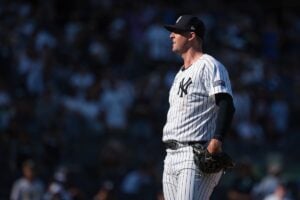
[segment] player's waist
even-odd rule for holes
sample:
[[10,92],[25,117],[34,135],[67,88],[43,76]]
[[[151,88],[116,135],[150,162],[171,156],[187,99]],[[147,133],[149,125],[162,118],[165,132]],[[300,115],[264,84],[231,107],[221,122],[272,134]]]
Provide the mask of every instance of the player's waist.
[[187,146],[200,145],[204,145],[202,146],[206,145],[207,141],[195,141],[181,142],[174,140],[166,140],[168,141],[164,141],[164,144],[166,149],[176,150],[180,148],[182,148]]
[[[182,138],[182,136],[187,137],[185,138],[190,138],[195,141],[200,141],[195,137],[199,137],[200,134],[202,138],[204,136],[210,132],[214,131],[215,125],[215,119],[213,118],[214,119],[209,118],[209,119],[204,118],[200,118],[198,119],[193,119],[178,121],[178,119],[174,119],[173,121],[168,120],[163,129],[163,136],[166,137],[172,136],[173,137],[178,137]],[[209,126],[209,131],[208,129]]]

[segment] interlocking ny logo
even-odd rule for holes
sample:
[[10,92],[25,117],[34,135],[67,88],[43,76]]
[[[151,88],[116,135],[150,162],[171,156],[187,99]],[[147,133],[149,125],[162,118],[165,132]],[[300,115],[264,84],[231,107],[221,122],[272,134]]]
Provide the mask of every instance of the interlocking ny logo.
[[180,83],[178,93],[176,94],[180,95],[181,98],[183,95],[183,94],[187,95],[187,91],[188,87],[192,84],[192,80],[189,76],[189,78],[185,83],[184,80],[185,78],[182,79]]

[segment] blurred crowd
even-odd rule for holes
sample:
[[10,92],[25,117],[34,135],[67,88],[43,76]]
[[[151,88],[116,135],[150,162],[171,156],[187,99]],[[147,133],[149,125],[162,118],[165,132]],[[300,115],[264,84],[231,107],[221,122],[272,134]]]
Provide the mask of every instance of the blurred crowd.
[[161,141],[162,131],[168,106],[168,91],[174,77],[181,64],[179,58],[171,52],[169,34],[163,27],[163,23],[173,23],[180,14],[193,13],[203,19],[207,27],[204,50],[224,63],[229,72],[233,88],[236,113],[224,147],[237,161],[237,169],[225,174],[212,199],[245,200],[274,200],[278,199],[293,200],[300,199],[300,164],[297,157],[300,151],[297,147],[300,137],[299,133],[300,107],[299,103],[300,83],[299,55],[300,49],[300,28],[299,3],[292,0],[271,4],[258,1],[212,0],[161,1],[109,0],[31,0],[1,0],[0,5],[0,116],[0,199],[23,200],[49,199],[140,200],[162,200],[161,176],[165,150]]

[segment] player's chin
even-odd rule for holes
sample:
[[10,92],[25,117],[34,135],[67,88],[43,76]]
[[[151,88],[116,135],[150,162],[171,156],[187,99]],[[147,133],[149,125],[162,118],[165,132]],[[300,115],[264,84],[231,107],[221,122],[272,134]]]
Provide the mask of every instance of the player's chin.
[[179,53],[179,49],[173,46],[172,49],[173,52],[175,53]]

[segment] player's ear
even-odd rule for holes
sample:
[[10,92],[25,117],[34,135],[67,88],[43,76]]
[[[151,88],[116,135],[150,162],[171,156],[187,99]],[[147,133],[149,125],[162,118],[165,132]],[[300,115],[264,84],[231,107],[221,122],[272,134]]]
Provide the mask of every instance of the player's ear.
[[197,37],[195,32],[189,32],[189,40],[193,40]]

